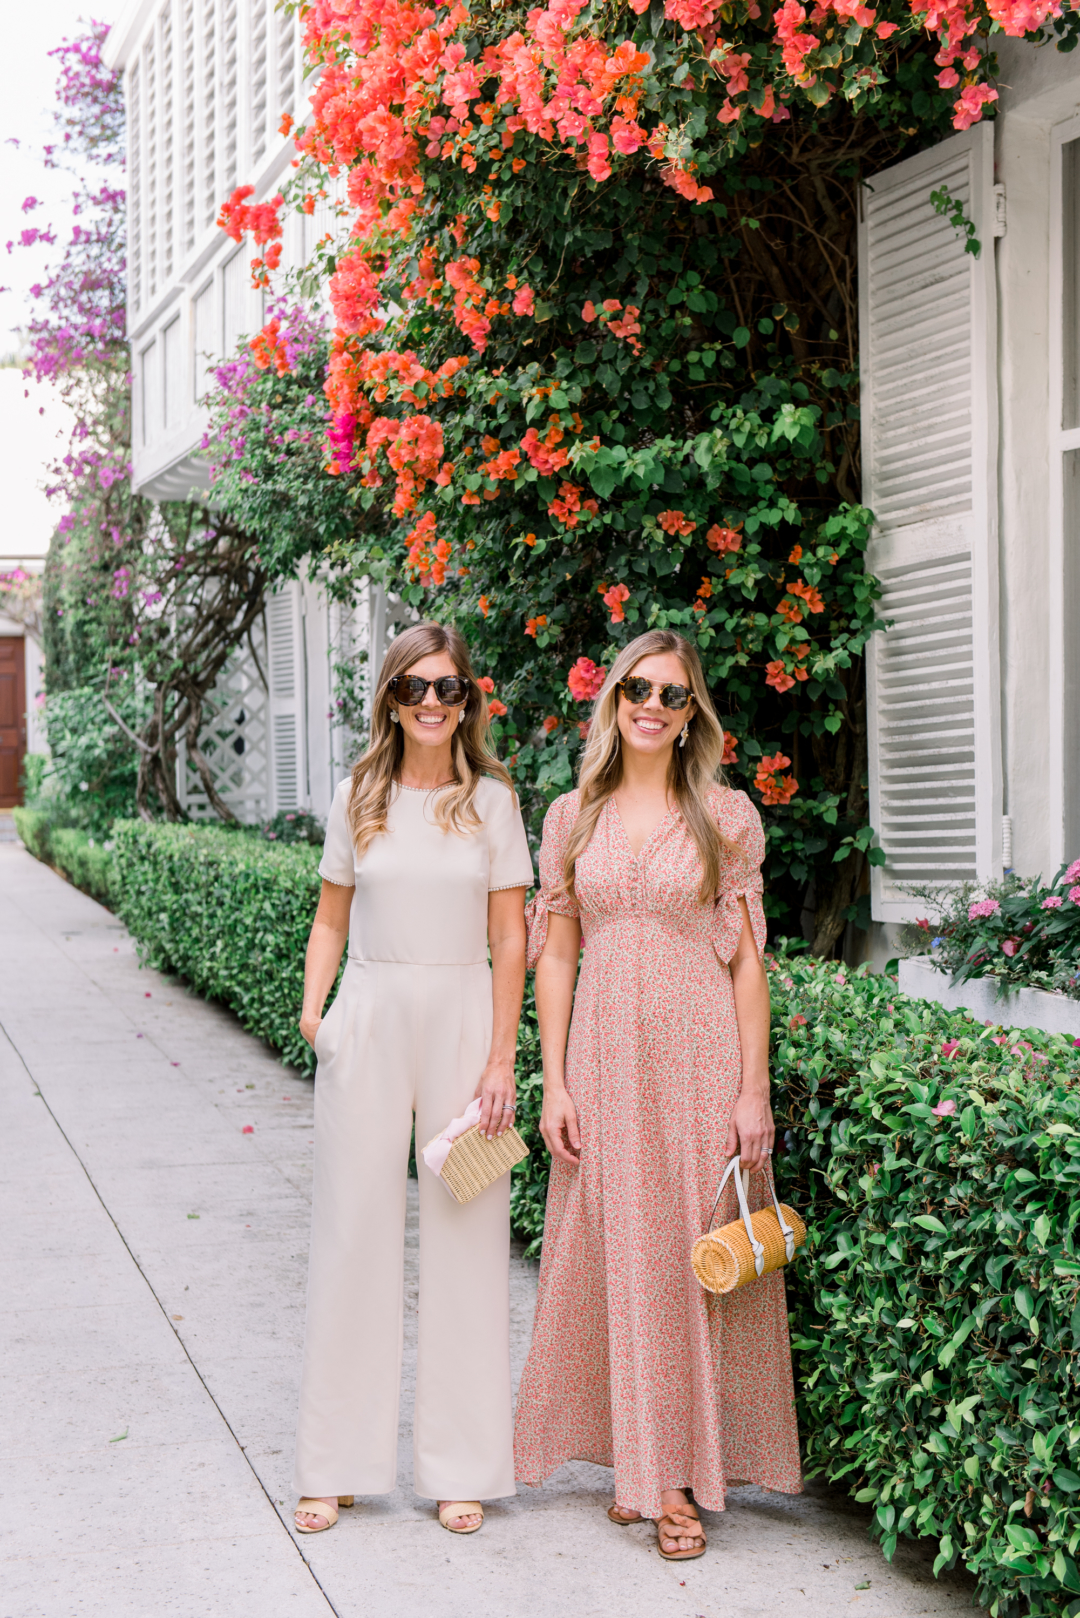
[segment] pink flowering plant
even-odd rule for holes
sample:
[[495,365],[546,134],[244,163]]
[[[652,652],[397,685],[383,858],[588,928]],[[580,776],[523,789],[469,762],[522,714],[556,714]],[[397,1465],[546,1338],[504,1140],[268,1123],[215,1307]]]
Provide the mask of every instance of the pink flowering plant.
[[1080,858],[1062,866],[1050,884],[1009,874],[1002,882],[978,889],[966,884],[947,893],[925,888],[910,890],[925,901],[929,915],[906,927],[902,944],[906,954],[929,954],[940,968],[951,973],[956,983],[974,977],[995,977],[1015,987],[1037,987],[1080,999]]

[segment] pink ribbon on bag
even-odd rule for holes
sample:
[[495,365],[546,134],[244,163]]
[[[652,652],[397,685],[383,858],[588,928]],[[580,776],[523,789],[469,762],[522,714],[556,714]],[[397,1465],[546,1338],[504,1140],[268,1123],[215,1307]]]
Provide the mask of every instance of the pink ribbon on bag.
[[470,1104],[462,1116],[452,1120],[440,1134],[429,1145],[422,1149],[422,1157],[427,1167],[436,1175],[440,1175],[454,1141],[480,1122],[481,1098],[476,1098]]

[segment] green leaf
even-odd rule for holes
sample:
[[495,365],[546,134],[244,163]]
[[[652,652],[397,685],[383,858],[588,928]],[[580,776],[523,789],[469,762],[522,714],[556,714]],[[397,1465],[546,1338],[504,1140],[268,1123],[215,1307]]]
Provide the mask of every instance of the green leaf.
[[1054,1468],[1052,1475],[1056,1486],[1066,1492],[1075,1492],[1080,1491],[1080,1474],[1066,1467],[1061,1466]]
[[947,1228],[937,1217],[930,1215],[919,1215],[914,1218],[913,1222],[932,1232],[944,1234],[948,1234]]

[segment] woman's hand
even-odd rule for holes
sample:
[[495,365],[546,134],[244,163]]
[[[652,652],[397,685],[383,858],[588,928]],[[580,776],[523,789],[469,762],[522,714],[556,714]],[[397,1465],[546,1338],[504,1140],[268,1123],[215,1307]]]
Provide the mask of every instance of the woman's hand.
[[732,1114],[725,1149],[728,1158],[740,1153],[742,1169],[753,1171],[761,1169],[765,1164],[774,1144],[775,1128],[767,1092],[756,1088],[741,1092]]
[[578,1116],[575,1104],[564,1086],[553,1090],[545,1089],[540,1126],[542,1135],[553,1158],[577,1167],[580,1159],[581,1142]]
[[299,1029],[303,1038],[314,1048],[317,1033],[323,1019],[322,1016],[315,1016],[305,1012],[301,1017],[299,1023]]
[[488,1139],[501,1136],[514,1123],[516,1094],[513,1063],[509,1059],[490,1057],[473,1097],[481,1099],[480,1133]]

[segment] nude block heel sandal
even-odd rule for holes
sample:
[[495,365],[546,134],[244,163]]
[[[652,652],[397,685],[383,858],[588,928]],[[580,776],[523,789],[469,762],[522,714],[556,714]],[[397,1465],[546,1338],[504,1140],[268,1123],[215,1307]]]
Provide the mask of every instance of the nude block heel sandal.
[[[294,1514],[294,1525],[298,1533],[316,1533],[324,1531],[338,1522],[338,1511],[324,1500],[303,1497],[299,1502]],[[300,1513],[319,1516],[327,1519],[320,1528],[300,1524],[296,1519]],[[354,1495],[338,1496],[338,1506],[344,1508],[354,1506]]]
[[[450,1532],[458,1534],[470,1534],[476,1532],[482,1526],[484,1514],[482,1504],[476,1501],[448,1501],[439,1507],[438,1516],[440,1524]],[[453,1528],[449,1525],[453,1519],[470,1516],[479,1515],[481,1521],[471,1527]]]

